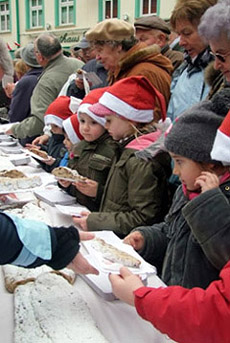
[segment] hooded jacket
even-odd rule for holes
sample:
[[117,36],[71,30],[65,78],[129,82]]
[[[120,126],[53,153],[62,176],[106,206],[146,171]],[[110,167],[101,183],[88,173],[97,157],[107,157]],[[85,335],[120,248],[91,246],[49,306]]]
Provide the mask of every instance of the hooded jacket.
[[109,173],[105,187],[99,211],[98,213],[94,212],[90,213],[87,219],[87,226],[90,231],[111,230],[122,238],[138,225],[149,225],[146,223],[158,223],[167,211],[168,207],[167,173],[170,169],[170,156],[166,153],[162,153],[158,155],[151,161],[147,162],[136,157],[135,153],[139,148],[143,148],[142,139],[148,140],[151,145],[161,134],[157,131],[134,139],[133,136],[120,143],[121,155],[114,161]]
[[[161,54],[159,46],[155,45],[147,47],[146,43],[138,43],[131,48],[131,49],[127,51],[123,58],[119,61],[118,65],[113,73],[109,73],[109,81],[110,85],[123,78],[135,75],[141,75],[146,77],[157,90],[161,92],[165,99],[166,105],[167,106],[169,101],[170,95],[171,73],[172,75],[173,67],[171,61],[166,57]],[[160,107],[158,101],[156,101],[156,109],[154,115],[154,120],[157,122],[161,117]]]

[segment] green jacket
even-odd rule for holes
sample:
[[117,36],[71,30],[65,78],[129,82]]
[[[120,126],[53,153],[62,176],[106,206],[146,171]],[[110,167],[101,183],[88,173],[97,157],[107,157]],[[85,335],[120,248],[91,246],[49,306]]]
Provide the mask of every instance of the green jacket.
[[61,89],[63,85],[67,80],[70,74],[74,73],[79,67],[80,69],[83,64],[84,63],[74,58],[67,58],[62,54],[57,57],[49,62],[48,64],[44,69],[38,80],[38,82],[33,92],[31,99],[31,112],[30,116],[25,119],[20,123],[12,126],[13,135],[18,138],[22,139],[23,138],[37,136],[43,134],[44,120],[44,115],[49,104],[55,100],[58,96]]
[[80,175],[85,176],[89,178],[98,182],[98,188],[96,197],[92,198],[85,195],[78,191],[75,187],[71,185],[67,190],[68,193],[74,196],[76,196],[77,202],[85,206],[92,211],[98,211],[105,184],[114,158],[117,150],[117,144],[112,140],[107,131],[95,141],[89,142],[83,140],[76,145],[73,150],[74,158],[69,160],[68,167],[78,171]]
[[[168,210],[168,194],[167,177],[166,168],[170,169],[170,158],[168,154],[164,152],[156,156],[152,161],[148,162],[140,159],[135,156],[136,149],[125,148],[123,145],[123,151],[120,157],[115,160],[109,174],[100,206],[99,213],[91,213],[87,219],[87,224],[89,231],[110,230],[114,231],[118,236],[123,237],[127,235],[132,229],[142,224],[147,225],[147,223],[155,223],[161,221]],[[126,145],[131,141],[129,140],[124,143]]]

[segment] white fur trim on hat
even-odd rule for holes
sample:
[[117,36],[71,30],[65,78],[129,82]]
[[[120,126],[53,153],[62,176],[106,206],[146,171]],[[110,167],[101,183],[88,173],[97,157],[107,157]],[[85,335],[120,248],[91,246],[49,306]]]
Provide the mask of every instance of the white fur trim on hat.
[[77,135],[75,131],[71,122],[70,116],[69,118],[63,121],[63,127],[68,137],[72,144],[77,144],[81,140]]
[[215,139],[211,153],[211,157],[214,161],[215,160],[222,162],[225,165],[229,165],[230,163],[230,137],[225,134],[219,130],[218,129]]
[[142,123],[147,123],[152,121],[154,117],[154,113],[153,109],[137,109],[120,99],[107,91],[106,91],[99,100],[99,103],[107,107],[115,113],[130,120],[135,121]]
[[69,108],[73,114],[77,113],[78,110],[81,102],[82,102],[82,99],[77,99],[79,98],[73,97],[71,95],[70,100]]
[[46,114],[44,117],[44,121],[45,125],[49,125],[52,124],[56,125],[61,128],[62,128],[63,119],[59,117],[56,115],[50,114]]
[[79,114],[81,113],[85,113],[89,116],[95,121],[104,127],[106,122],[106,119],[98,116],[94,114],[94,113],[89,110],[89,107],[93,106],[91,105],[93,104],[84,103],[83,104],[79,106],[78,113],[77,112],[78,116],[79,119]]

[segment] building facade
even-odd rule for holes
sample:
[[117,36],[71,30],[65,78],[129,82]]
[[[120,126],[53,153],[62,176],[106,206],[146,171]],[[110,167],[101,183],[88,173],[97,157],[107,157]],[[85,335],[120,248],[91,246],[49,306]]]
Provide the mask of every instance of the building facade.
[[5,40],[8,45],[9,50],[13,52],[20,46],[25,46],[28,42],[32,42],[41,32],[48,31],[53,33],[59,37],[63,47],[67,49],[72,45],[77,43],[88,29],[94,26],[98,22],[108,18],[119,18],[127,21],[133,23],[135,18],[146,15],[155,14],[164,19],[168,19],[177,0],[81,0],[0,0],[0,37]]

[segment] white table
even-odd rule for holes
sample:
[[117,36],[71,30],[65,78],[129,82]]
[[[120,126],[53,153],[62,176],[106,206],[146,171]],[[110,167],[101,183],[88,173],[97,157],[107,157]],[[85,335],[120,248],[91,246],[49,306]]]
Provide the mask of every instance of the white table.
[[[160,333],[149,323],[141,319],[136,312],[135,308],[124,303],[118,300],[108,302],[101,297],[90,287],[86,283],[82,278],[78,276],[76,281],[73,286],[73,290],[76,289],[80,292],[82,297],[88,305],[93,317],[99,328],[107,339],[112,343],[163,343],[174,342],[167,337],[167,336]],[[5,289],[2,274],[0,272],[0,327],[1,337],[0,341],[3,343],[13,343],[14,315],[13,295],[8,293]],[[52,220],[52,225],[63,225],[68,226],[72,224],[72,220],[70,216],[65,215],[61,213],[54,207],[52,207],[45,203],[41,204],[46,209],[47,214]],[[148,281],[148,286],[158,287],[163,285],[160,279],[154,274]],[[39,171],[35,164],[34,168],[26,166],[17,169],[23,170],[32,174]],[[40,170],[40,171],[45,178],[45,172]]]
[[[136,312],[135,308],[124,303],[118,300],[112,301],[107,301],[95,293],[93,289],[89,287],[83,279],[78,276],[73,288],[78,290],[87,304],[98,327],[110,343],[167,343],[174,342],[164,335],[163,335],[158,331],[149,323],[141,319]],[[0,321],[1,343],[13,343],[14,317],[14,307],[13,302],[14,296],[6,291],[4,287],[4,282],[2,277],[2,273],[0,273],[0,300],[1,304],[0,309]],[[162,285],[160,280],[157,276],[153,276],[148,284],[156,287]]]

